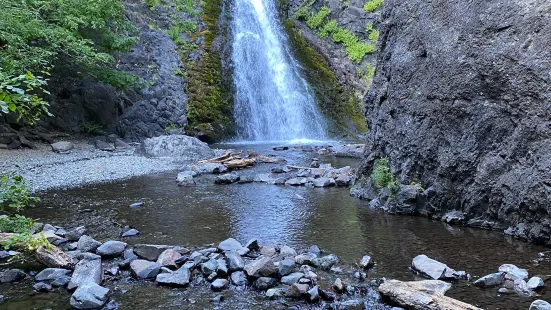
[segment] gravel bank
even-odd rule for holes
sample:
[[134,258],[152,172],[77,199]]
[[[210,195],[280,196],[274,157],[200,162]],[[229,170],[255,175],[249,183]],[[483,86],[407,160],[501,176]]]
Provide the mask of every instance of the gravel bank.
[[32,189],[36,191],[64,188],[73,188],[89,184],[109,182],[126,179],[136,176],[177,170],[182,165],[187,161],[174,158],[148,158],[140,155],[136,155],[134,149],[123,152],[109,152],[97,150],[87,142],[79,141],[72,141],[76,147],[68,154],[53,153],[49,145],[41,145],[36,149],[4,150],[0,148],[0,173],[13,172],[24,176]]

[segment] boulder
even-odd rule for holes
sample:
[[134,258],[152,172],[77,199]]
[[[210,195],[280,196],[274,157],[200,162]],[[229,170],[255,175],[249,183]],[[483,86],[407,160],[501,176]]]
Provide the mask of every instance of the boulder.
[[37,292],[48,292],[52,290],[52,286],[51,285],[44,282],[38,282],[33,285],[33,290]]
[[203,164],[195,165],[187,168],[191,171],[197,174],[217,174],[224,173],[228,171],[228,168],[222,164],[218,163],[205,163]]
[[156,280],[160,285],[173,286],[183,287],[188,285],[190,281],[190,271],[187,267],[182,267],[177,270],[173,272],[169,273],[161,273],[157,275]]
[[178,173],[176,180],[178,186],[192,186],[196,185],[196,183],[194,179],[194,175],[196,175],[196,173],[192,171],[185,171]]
[[182,160],[196,161],[211,158],[215,156],[214,151],[209,148],[207,144],[193,137],[182,135],[167,135],[146,139],[142,144],[142,151],[146,156],[157,157],[171,157],[178,158]]
[[155,278],[159,274],[161,266],[157,263],[148,261],[146,260],[138,259],[131,262],[130,265],[131,270],[134,276],[140,279],[144,279]]
[[335,184],[340,187],[344,187],[349,186],[352,181],[352,178],[349,176],[345,174],[340,174],[335,180]]
[[320,292],[319,286],[315,286],[306,292],[307,300],[310,302],[315,302],[319,300],[320,299],[320,295],[319,290]]
[[217,265],[216,272],[218,276],[223,278],[227,277],[228,273],[228,267],[225,260],[226,259],[220,258],[218,259],[217,260]]
[[94,252],[100,245],[101,247],[101,243],[89,236],[85,235],[84,235],[79,238],[77,245],[77,249],[83,252]]
[[309,289],[309,285],[305,284],[303,284],[293,283],[288,289],[285,296],[291,298],[301,298]]
[[210,259],[204,263],[201,264],[200,267],[201,272],[205,275],[209,275],[215,272],[217,268],[218,264],[218,262],[217,261],[213,259]]
[[473,281],[473,285],[480,287],[492,287],[501,285],[505,280],[505,273],[501,272],[496,273],[490,274],[480,278],[474,282]]
[[361,268],[367,269],[373,266],[374,264],[374,262],[370,255],[366,255],[364,256],[363,256],[359,264]]
[[294,249],[290,247],[285,245],[286,246],[282,246],[279,251],[281,256],[284,257],[293,257],[297,255],[297,253]]
[[320,268],[326,270],[330,270],[332,266],[339,262],[339,260],[337,256],[333,254],[331,254],[326,256],[318,258],[314,258],[311,262],[312,265],[318,268]]
[[281,282],[284,284],[291,285],[295,283],[298,283],[300,279],[301,279],[304,277],[304,273],[300,272],[296,272],[288,275],[284,276],[281,278]]
[[533,291],[530,289],[525,281],[521,279],[516,279],[515,281],[514,279],[513,285],[514,291],[518,294],[523,297],[530,297],[533,295]]
[[97,149],[104,151],[111,151],[111,152],[115,150],[115,148],[114,144],[109,143],[105,141],[99,139],[97,140],[96,140],[94,144]]
[[168,249],[173,248],[172,246],[164,245],[159,245],[141,244],[137,244],[134,248],[134,253],[139,257],[148,260],[152,261],[156,261],[157,260],[161,253]]
[[65,237],[70,241],[78,241],[86,232],[86,230],[84,226],[80,226],[66,232]]
[[333,286],[334,289],[338,292],[342,292],[344,289],[344,285],[341,279],[339,278],[337,278],[334,283]]
[[273,287],[277,285],[278,281],[276,278],[268,277],[261,277],[259,278],[253,282],[253,285],[256,289],[261,290],[266,290]]
[[48,267],[55,268],[61,268],[72,269],[73,263],[71,258],[64,252],[59,248],[51,244],[50,249],[45,248],[42,246],[38,247],[35,253],[35,257],[37,261],[43,264]]
[[140,234],[140,232],[136,229],[130,229],[126,231],[122,234],[122,237],[127,237],[136,236]]
[[97,254],[103,257],[114,257],[122,255],[127,245],[127,243],[119,241],[108,241],[99,246],[96,250],[96,254]]
[[335,180],[332,178],[321,177],[321,178],[314,179],[312,182],[314,186],[315,187],[328,187],[335,186],[336,184]]
[[216,177],[214,182],[216,183],[214,184],[231,184],[236,182],[239,181],[240,177],[237,173],[233,172],[232,173],[224,174]]
[[317,255],[313,253],[304,253],[306,254],[302,254],[295,256],[295,259],[296,263],[300,265],[311,264],[313,260],[317,258]]
[[224,279],[218,279],[214,281],[213,281],[211,285],[212,290],[217,291],[221,291],[227,288],[229,284],[228,280]]
[[70,299],[70,303],[73,308],[80,309],[96,309],[100,308],[107,302],[108,298],[109,289],[105,288],[93,283],[80,286],[72,295]]
[[302,185],[301,180],[303,178],[292,178],[290,179],[286,181],[285,180],[285,185],[292,186],[298,186]]
[[58,279],[63,278],[64,278],[70,275],[71,271],[66,269],[56,268],[47,268],[39,272],[35,277],[35,281],[40,282],[52,282]]
[[26,273],[22,270],[18,269],[6,269],[0,273],[0,283],[11,283],[20,281],[26,277]]
[[60,141],[51,144],[52,150],[53,151],[59,153],[67,153],[74,149],[74,145],[72,142],[66,141]]
[[247,278],[244,272],[242,271],[238,271],[231,273],[230,277],[233,284],[237,286],[242,286],[247,284]]
[[518,268],[518,267],[512,264],[504,264],[499,267],[499,272],[505,272],[510,279],[513,280],[520,279],[524,280],[528,278],[528,271],[525,269]]
[[544,280],[539,277],[531,277],[527,283],[528,288],[532,290],[536,290],[540,288],[544,287]]
[[543,300],[536,300],[530,305],[529,310],[551,310],[551,304]]
[[220,243],[218,246],[219,250],[224,252],[229,251],[234,251],[238,253],[240,255],[245,255],[249,250],[248,248],[244,247],[236,240],[232,238],[228,238]]
[[294,259],[290,258],[286,258],[279,262],[278,266],[278,275],[282,277],[283,276],[290,275],[293,270],[295,266],[295,262]]
[[409,309],[428,310],[438,310],[442,309],[453,310],[482,310],[474,306],[443,295],[451,288],[451,284],[437,280],[430,280],[406,282],[395,280],[388,280],[381,284],[378,289],[381,294],[401,307]]
[[76,288],[82,285],[87,284],[94,283],[100,285],[102,281],[103,272],[102,270],[101,257],[97,255],[90,253],[83,253],[78,256],[80,260],[76,265],[70,281],[68,285],[69,290]]
[[464,272],[458,272],[444,264],[428,257],[425,255],[417,255],[413,260],[412,265],[412,269],[418,272],[422,275],[429,278],[436,280],[441,279],[441,280],[448,279],[456,279],[467,276]]
[[225,257],[226,255],[226,261],[228,266],[229,272],[239,271],[244,269],[244,262],[241,256],[235,251],[227,251]]
[[261,277],[260,273],[261,269],[263,269],[265,265],[272,264],[274,264],[273,263],[270,258],[263,256],[262,256],[252,261],[251,261],[244,266],[244,270],[247,275],[251,277]]
[[273,299],[271,298],[285,297],[286,289],[282,288],[271,288],[267,290],[265,296],[268,298]]
[[157,260],[157,263],[163,267],[176,268],[178,267],[178,264],[175,262],[180,259],[182,256],[179,252],[173,249],[167,249],[160,254]]

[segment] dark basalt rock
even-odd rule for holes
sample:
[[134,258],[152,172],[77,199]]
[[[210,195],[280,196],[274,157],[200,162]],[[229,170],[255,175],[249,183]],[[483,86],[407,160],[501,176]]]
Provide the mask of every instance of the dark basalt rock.
[[[388,158],[393,172],[403,185],[419,181],[424,191],[421,199],[407,199],[407,213],[421,214],[437,218],[452,210],[460,210],[467,220],[479,217],[486,228],[500,228],[505,224],[510,234],[540,244],[551,245],[551,219],[548,188],[551,159],[548,155],[551,148],[549,113],[551,96],[551,51],[548,44],[551,40],[551,2],[543,0],[521,2],[493,0],[477,0],[468,2],[457,0],[427,2],[419,0],[410,1],[390,0],[384,2],[377,71],[365,102],[368,130],[365,156],[353,194],[369,200],[377,198],[380,192],[369,179],[376,158]],[[383,208],[397,201],[389,199],[380,203]]]

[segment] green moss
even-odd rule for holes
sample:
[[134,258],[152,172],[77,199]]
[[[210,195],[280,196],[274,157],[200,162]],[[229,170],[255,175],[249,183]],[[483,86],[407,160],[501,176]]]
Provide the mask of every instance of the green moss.
[[321,26],[325,19],[331,12],[329,8],[324,6],[315,14],[309,17],[306,22],[308,27],[312,29],[316,29]]
[[383,0],[371,0],[367,2],[366,2],[363,7],[366,12],[373,12],[379,8],[383,3]]
[[329,67],[325,59],[313,48],[304,39],[295,29],[293,25],[293,20],[287,18],[283,23],[289,38],[290,46],[295,57],[302,66],[304,76],[314,91],[321,111],[326,117],[334,122],[334,129],[339,132],[350,132],[351,123],[356,132],[366,133],[366,128],[365,121],[359,100],[353,92],[344,88],[333,71]]

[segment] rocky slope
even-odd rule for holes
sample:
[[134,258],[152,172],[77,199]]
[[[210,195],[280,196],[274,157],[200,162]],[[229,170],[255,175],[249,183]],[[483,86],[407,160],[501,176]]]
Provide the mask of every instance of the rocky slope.
[[[456,0],[427,2],[418,0],[409,1],[387,0],[384,5],[380,38],[382,42],[377,71],[365,103],[368,131],[366,153],[354,194],[367,199],[376,199],[371,202],[392,212],[415,213],[440,218],[448,211],[458,211],[443,218],[448,221],[466,222],[472,225],[503,229],[508,233],[538,243],[551,245],[550,171],[551,131],[550,121],[551,97],[551,23],[551,3],[544,0],[534,0],[518,2],[478,0],[468,2]],[[390,171],[383,179],[400,182],[403,186],[398,190],[395,182],[374,182],[371,177],[374,169],[380,173],[372,175],[379,180],[384,168],[379,158],[388,158]]]

